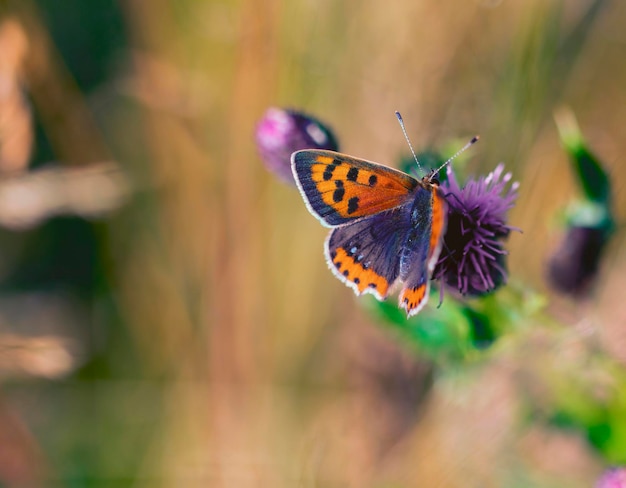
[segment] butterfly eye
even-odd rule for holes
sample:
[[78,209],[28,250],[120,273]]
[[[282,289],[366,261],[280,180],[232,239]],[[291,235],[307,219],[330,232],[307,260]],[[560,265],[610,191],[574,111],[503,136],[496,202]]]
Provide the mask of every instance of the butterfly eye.
[[430,181],[433,185],[435,185],[439,186],[440,184],[440,183],[439,179],[435,178],[431,178]]

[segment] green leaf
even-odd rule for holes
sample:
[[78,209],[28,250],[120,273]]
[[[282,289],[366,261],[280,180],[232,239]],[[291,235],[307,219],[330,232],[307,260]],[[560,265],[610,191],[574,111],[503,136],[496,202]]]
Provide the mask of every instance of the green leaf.
[[472,325],[469,319],[463,312],[463,308],[452,298],[447,298],[439,309],[436,305],[438,299],[433,292],[430,304],[416,316],[407,319],[404,311],[398,308],[397,304],[392,301],[380,302],[373,298],[362,300],[366,307],[373,316],[398,334],[402,341],[435,359],[451,358],[460,359],[467,357],[470,352],[475,349],[471,332]]
[[608,205],[611,195],[610,180],[602,165],[588,148],[581,133],[573,113],[567,107],[555,112],[555,119],[562,143],[572,163],[575,174],[586,197],[591,201]]

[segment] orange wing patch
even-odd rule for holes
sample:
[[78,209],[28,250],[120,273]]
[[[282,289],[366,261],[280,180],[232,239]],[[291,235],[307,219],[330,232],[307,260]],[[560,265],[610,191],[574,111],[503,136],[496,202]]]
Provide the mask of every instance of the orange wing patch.
[[356,218],[373,214],[390,209],[404,203],[406,196],[414,190],[418,183],[415,179],[403,173],[384,166],[338,154],[334,156],[317,154],[311,166],[311,178],[324,203],[330,207],[343,218]]
[[344,280],[353,284],[353,288],[358,295],[365,293],[372,293],[383,298],[387,296],[389,289],[389,284],[387,280],[370,268],[367,268],[348,254],[344,248],[337,248],[331,255],[332,261],[339,276]]
[[406,310],[408,317],[417,314],[422,309],[426,302],[428,295],[428,282],[413,288],[405,288],[400,295],[400,306]]
[[436,261],[432,264],[433,268],[441,250],[441,240],[446,228],[447,205],[444,198],[437,186],[432,193],[432,223],[429,247],[430,251],[428,257],[429,261]]

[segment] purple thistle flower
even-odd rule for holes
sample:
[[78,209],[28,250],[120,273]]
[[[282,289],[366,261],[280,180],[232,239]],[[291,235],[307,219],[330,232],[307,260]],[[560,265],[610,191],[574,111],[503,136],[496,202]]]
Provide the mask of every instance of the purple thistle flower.
[[259,122],[256,129],[256,139],[258,151],[267,169],[286,182],[295,185],[291,167],[291,154],[296,151],[304,149],[319,149],[338,150],[338,143],[332,131],[324,124],[315,118],[293,110],[276,108],[272,107],[267,110]]
[[622,467],[613,468],[606,471],[596,484],[596,488],[626,488],[626,468]]
[[508,189],[504,189],[511,180],[511,173],[503,174],[504,165],[500,164],[488,176],[469,180],[464,187],[460,188],[451,166],[447,168],[447,181],[442,183],[441,187],[445,195],[448,206],[448,223],[441,254],[433,274],[433,279],[442,279],[446,285],[457,290],[464,295],[481,295],[493,291],[507,280],[506,262],[507,251],[503,247],[502,242],[509,234],[511,230],[519,230],[506,224],[508,211],[513,205],[518,195],[519,184],[515,182]]

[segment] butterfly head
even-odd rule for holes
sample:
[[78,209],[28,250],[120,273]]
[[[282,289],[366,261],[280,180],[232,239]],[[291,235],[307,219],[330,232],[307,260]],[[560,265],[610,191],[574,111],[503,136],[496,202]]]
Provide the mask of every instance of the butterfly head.
[[428,176],[424,178],[426,180],[431,184],[435,186],[440,186],[440,182],[438,178],[437,177],[437,173],[431,172]]

